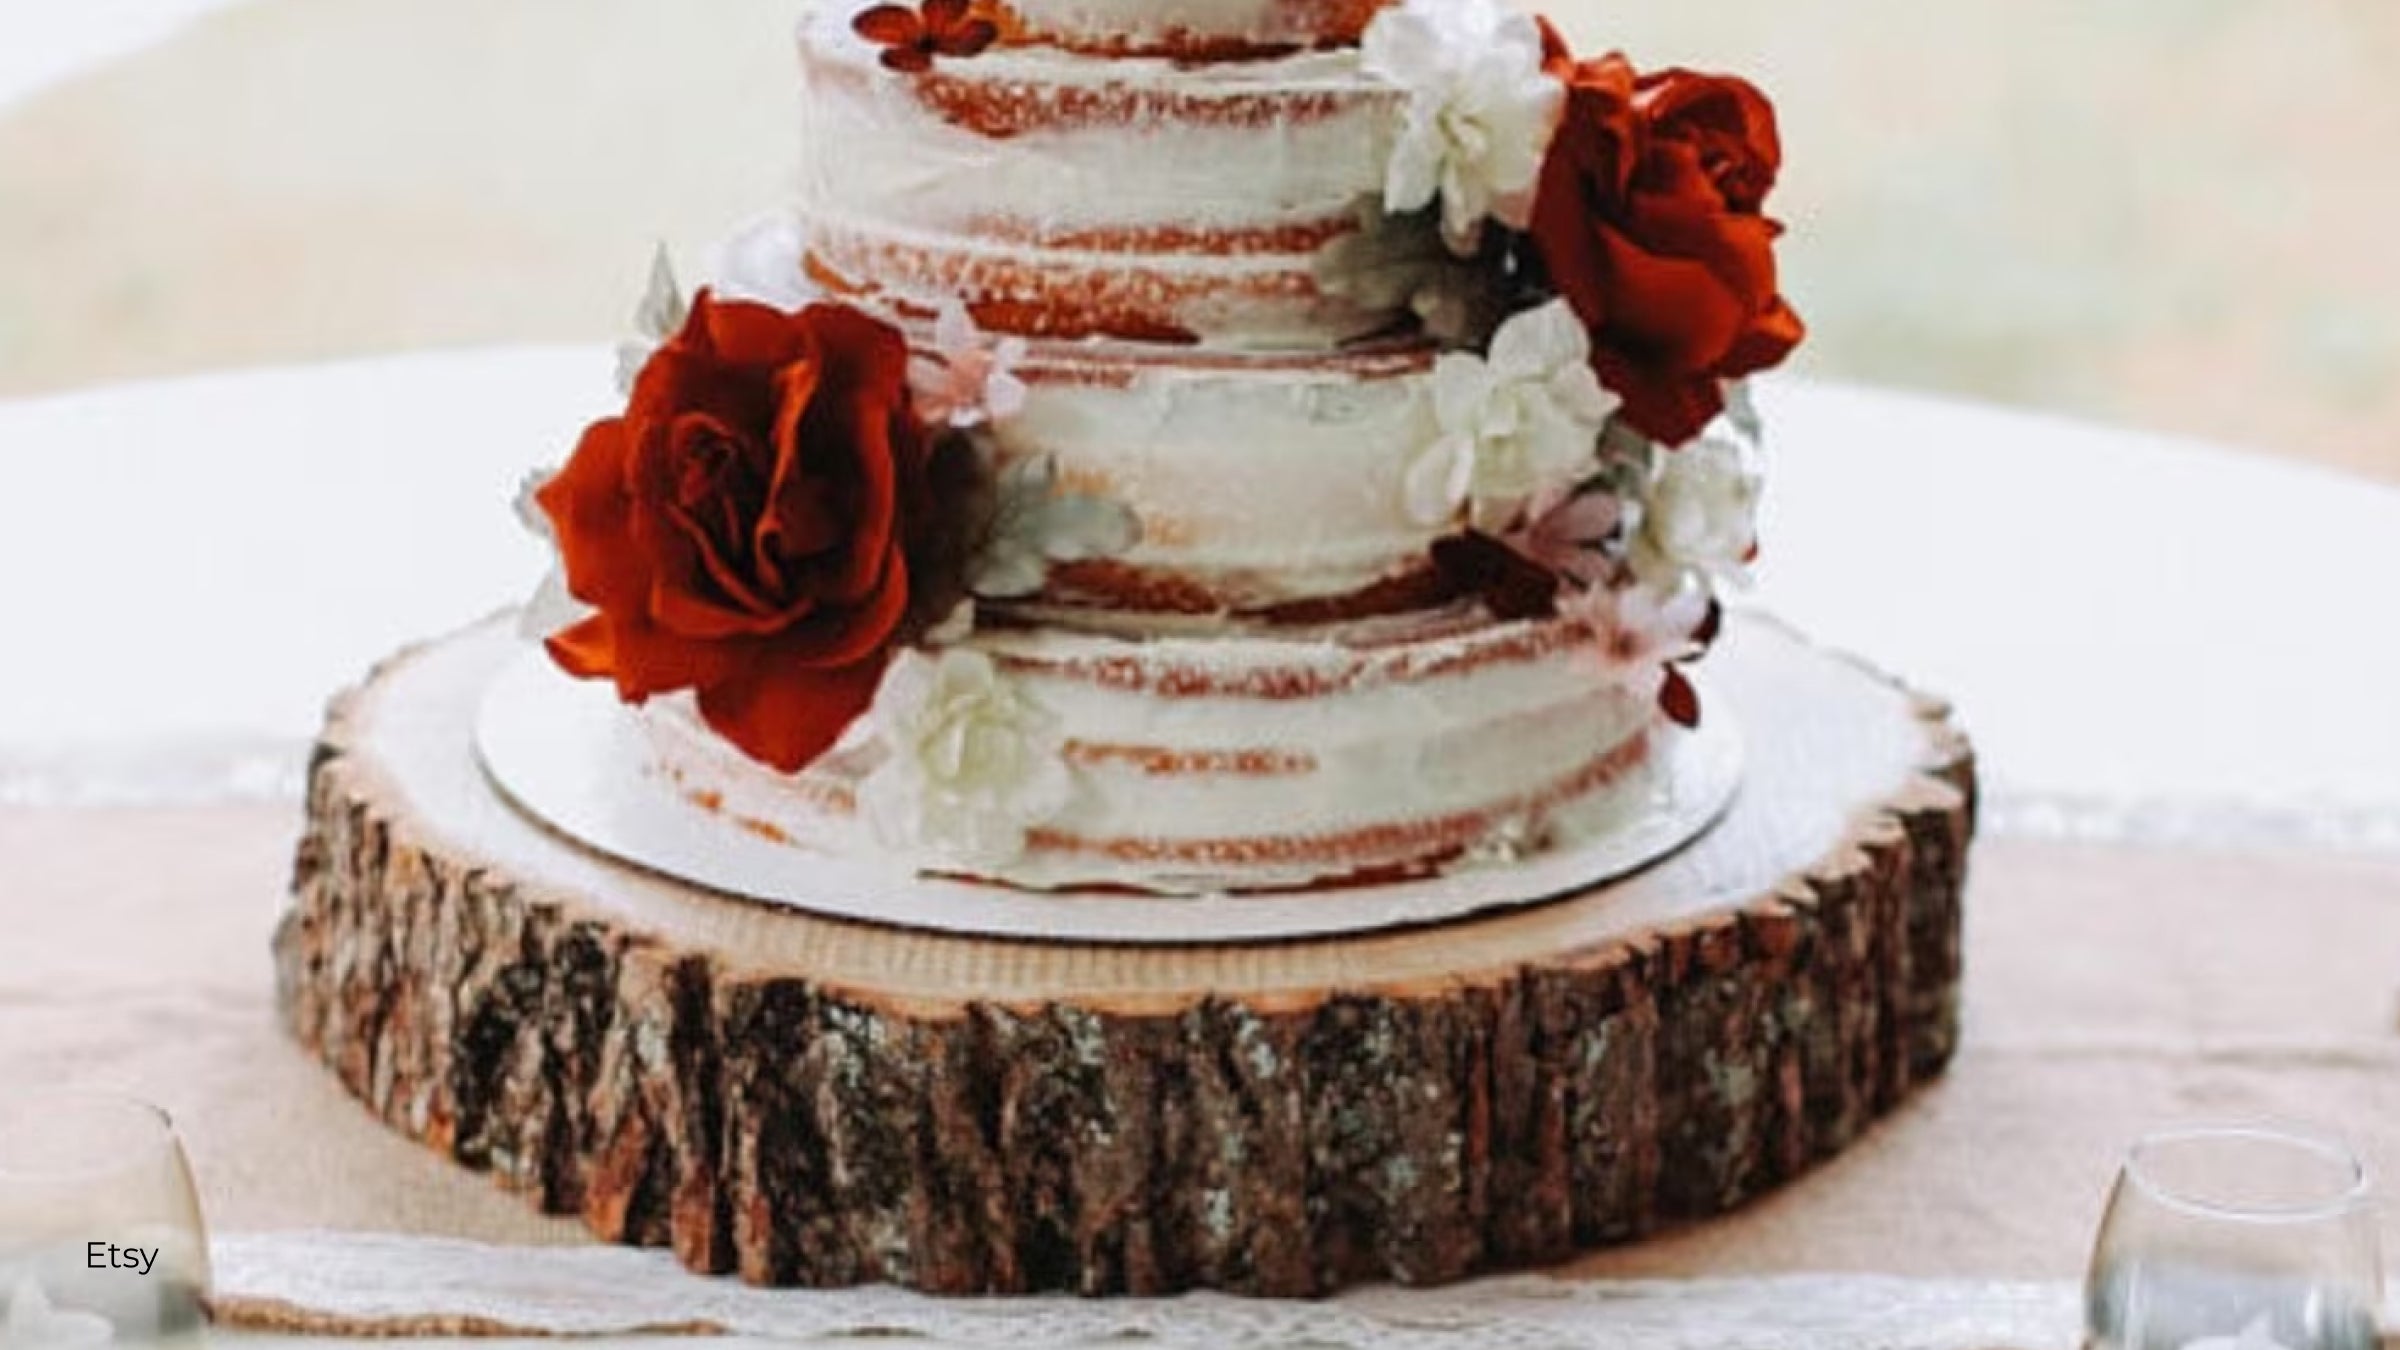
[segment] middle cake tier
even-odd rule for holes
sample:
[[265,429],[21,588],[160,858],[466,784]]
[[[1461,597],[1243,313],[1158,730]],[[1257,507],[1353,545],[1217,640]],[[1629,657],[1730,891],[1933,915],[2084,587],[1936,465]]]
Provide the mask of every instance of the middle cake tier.
[[1019,370],[1028,390],[1022,411],[990,430],[1003,461],[1049,457],[1065,486],[1124,503],[1140,522],[1140,541],[1122,556],[1053,567],[1044,601],[1068,609],[1150,617],[1236,615],[1282,622],[1324,621],[1418,607],[1442,598],[1429,564],[1431,545],[1449,527],[1415,520],[1407,508],[1404,480],[1410,463],[1438,439],[1430,389],[1432,353],[1413,346],[1306,355],[1217,355],[1151,347],[1037,344]]
[[1406,315],[1334,293],[1319,282],[1317,260],[1325,245],[1359,228],[1359,204],[1379,192],[1397,93],[1363,75],[1355,48],[1213,64],[1088,55],[1047,47],[1001,47],[909,72],[884,65],[879,47],[851,30],[855,4],[832,3],[802,24],[804,126],[800,202],[807,269],[816,284],[837,294],[923,314],[962,300],[984,328],[1051,337],[1095,337],[1240,349],[1328,349],[1390,328]]

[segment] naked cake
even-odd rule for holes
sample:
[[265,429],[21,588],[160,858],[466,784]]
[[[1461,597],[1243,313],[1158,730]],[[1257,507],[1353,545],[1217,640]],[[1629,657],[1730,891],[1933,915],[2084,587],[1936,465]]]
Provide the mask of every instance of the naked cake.
[[1050,891],[1267,892],[1413,877],[1505,862],[1625,828],[1642,814],[1664,746],[1705,714],[1688,671],[1719,629],[1718,593],[1752,558],[1760,456],[1739,381],[1787,355],[1802,329],[1778,288],[1766,199],[1780,160],[1771,106],[1742,80],[1573,56],[1556,29],[1483,0],[1023,0],[828,5],[800,27],[805,147],[796,209],[743,240],[713,286],[687,299],[661,269],[625,372],[629,404],[529,486],[527,518],[559,547],[560,573],[528,619],[564,671],[610,682],[646,726],[646,772],[804,857],[878,858],[930,874]]

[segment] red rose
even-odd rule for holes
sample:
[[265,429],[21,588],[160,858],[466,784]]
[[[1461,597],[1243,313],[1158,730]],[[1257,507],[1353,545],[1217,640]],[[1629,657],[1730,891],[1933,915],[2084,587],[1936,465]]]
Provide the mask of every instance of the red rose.
[[904,340],[892,327],[844,306],[818,303],[792,315],[763,305],[715,301],[703,290],[682,329],[641,369],[626,414],[591,425],[569,462],[536,498],[555,525],[570,592],[599,612],[548,639],[550,655],[574,676],[611,679],[626,702],[691,688],[708,725],[757,759],[791,772],[825,752],[870,701],[912,596],[907,534],[924,516],[929,436],[907,406]]
[[1576,64],[1555,32],[1544,25],[1545,65],[1568,89],[1565,112],[1542,168],[1528,233],[1551,281],[1592,331],[1594,371],[1625,400],[1623,415],[1638,431],[1672,446],[1692,438],[1724,405],[1719,382],[1776,365],[1799,343],[1805,329],[1779,293],[1773,245],[1782,227],[1760,213],[1781,161],[1773,106],[1746,81],[1677,70],[1640,77],[1620,54]]

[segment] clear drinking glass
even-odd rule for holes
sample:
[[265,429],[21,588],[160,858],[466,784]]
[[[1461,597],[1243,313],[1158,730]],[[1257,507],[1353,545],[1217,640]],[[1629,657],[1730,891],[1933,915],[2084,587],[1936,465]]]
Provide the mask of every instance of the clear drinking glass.
[[0,1348],[57,1350],[96,1345],[194,1344],[202,1340],[210,1276],[204,1232],[189,1169],[169,1118],[160,1109],[129,1098],[82,1092],[0,1093]]
[[2097,1240],[2086,1285],[2088,1350],[2375,1350],[2381,1281],[2376,1225],[2363,1166],[2345,1145],[2327,1136],[2281,1127],[2213,1126],[2162,1132],[2145,1137],[2131,1150],[2116,1183]]

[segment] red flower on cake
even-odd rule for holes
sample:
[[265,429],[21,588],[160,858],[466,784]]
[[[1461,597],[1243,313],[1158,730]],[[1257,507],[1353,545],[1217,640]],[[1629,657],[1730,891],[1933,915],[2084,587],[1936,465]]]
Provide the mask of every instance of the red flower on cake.
[[889,69],[918,74],[930,69],[934,56],[972,57],[990,46],[999,35],[995,22],[981,14],[972,0],[924,0],[915,8],[896,3],[878,4],[856,15],[851,23],[856,34],[883,47],[879,60]]
[[755,758],[790,772],[824,753],[870,702],[911,602],[910,534],[930,534],[927,432],[908,405],[905,342],[894,328],[848,307],[818,303],[791,314],[758,304],[719,301],[701,291],[681,329],[639,371],[626,414],[591,425],[569,462],[536,496],[555,527],[570,592],[598,612],[548,639],[550,655],[574,676],[611,679],[628,703],[689,688],[709,726]]
[[1738,79],[1676,70],[1640,77],[1620,54],[1576,63],[1555,31],[1544,24],[1545,65],[1568,86],[1567,106],[1541,171],[1528,234],[1552,283],[1591,330],[1594,367],[1602,382],[1626,400],[1622,414],[1639,431],[1672,447],[1688,440],[1724,407],[1720,382],[1778,364],[1804,337],[1803,323],[1779,293],[1774,243],[1782,227],[1761,213],[1780,166],[1780,146],[1772,104],[1754,87]]

